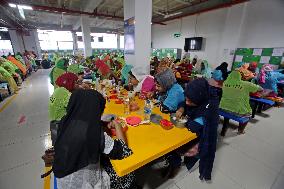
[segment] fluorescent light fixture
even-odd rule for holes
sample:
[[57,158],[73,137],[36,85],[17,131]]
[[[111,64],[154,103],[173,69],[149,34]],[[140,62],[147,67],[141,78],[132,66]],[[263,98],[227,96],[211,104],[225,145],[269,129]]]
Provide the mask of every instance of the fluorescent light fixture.
[[30,6],[24,5],[18,5],[18,8],[21,9],[29,10],[33,10],[34,9]]
[[16,8],[18,6],[15,4],[9,3],[9,6],[13,8]]
[[19,13],[22,18],[25,19],[24,10],[22,8],[18,8]]
[[[0,31],[8,31],[8,28],[4,27],[0,27]],[[1,19],[0,19],[1,22],[3,20]]]

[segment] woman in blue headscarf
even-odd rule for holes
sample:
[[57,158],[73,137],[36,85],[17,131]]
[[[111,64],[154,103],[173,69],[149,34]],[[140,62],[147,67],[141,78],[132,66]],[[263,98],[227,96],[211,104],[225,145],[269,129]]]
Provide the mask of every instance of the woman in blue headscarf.
[[179,154],[184,154],[185,156],[184,162],[189,171],[193,167],[198,160],[200,160],[199,167],[199,178],[206,181],[211,180],[211,174],[215,157],[216,146],[217,140],[217,130],[219,118],[218,111],[219,102],[217,93],[215,89],[211,87],[205,79],[196,79],[188,84],[185,91],[186,101],[185,113],[188,117],[187,127],[191,132],[196,133],[197,139],[182,147],[175,152],[172,153],[167,156],[167,159],[169,163],[168,174],[170,177],[177,173],[177,171],[181,165],[181,158]]

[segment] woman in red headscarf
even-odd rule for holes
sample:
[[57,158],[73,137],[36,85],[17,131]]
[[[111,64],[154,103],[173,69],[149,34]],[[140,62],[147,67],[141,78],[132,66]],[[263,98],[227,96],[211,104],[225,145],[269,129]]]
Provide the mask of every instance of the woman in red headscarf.
[[78,76],[76,74],[69,72],[67,72],[63,74],[57,78],[56,82],[55,82],[58,87],[63,87],[70,91],[71,92],[77,88],[78,88],[77,82],[78,80]]
[[98,69],[98,73],[101,75],[102,79],[107,79],[109,78],[111,74],[111,70],[109,66],[102,60],[97,60],[95,63],[96,68]]
[[251,62],[249,66],[248,70],[255,74],[255,76],[257,76],[259,72],[259,70],[257,62]]

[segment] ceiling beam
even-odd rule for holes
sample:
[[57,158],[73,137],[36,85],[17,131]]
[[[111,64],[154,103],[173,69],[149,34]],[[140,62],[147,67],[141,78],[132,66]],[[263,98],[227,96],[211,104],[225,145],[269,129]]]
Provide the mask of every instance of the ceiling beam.
[[[174,0],[175,2],[186,5],[190,5],[192,1],[188,1],[178,0]],[[194,1],[195,0],[193,0],[193,1]]]
[[[89,0],[86,4],[84,8],[84,11],[89,12],[94,12],[94,11],[98,6],[99,5],[104,1],[102,0],[97,0],[95,1]],[[81,19],[79,18],[75,23],[73,27],[73,30],[78,30],[80,28],[81,24]]]

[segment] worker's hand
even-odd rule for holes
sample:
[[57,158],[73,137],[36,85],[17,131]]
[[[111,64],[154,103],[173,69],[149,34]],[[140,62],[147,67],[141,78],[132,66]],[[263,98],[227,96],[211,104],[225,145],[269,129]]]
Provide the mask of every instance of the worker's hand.
[[154,92],[148,92],[146,95],[147,100],[148,99],[152,99],[154,95]]
[[121,127],[121,126],[116,120],[112,120],[114,121],[109,122],[107,126],[110,130],[111,129],[115,128],[116,129]]
[[184,108],[180,107],[182,108],[179,108],[176,112],[176,118],[179,119],[181,118],[184,112]]

